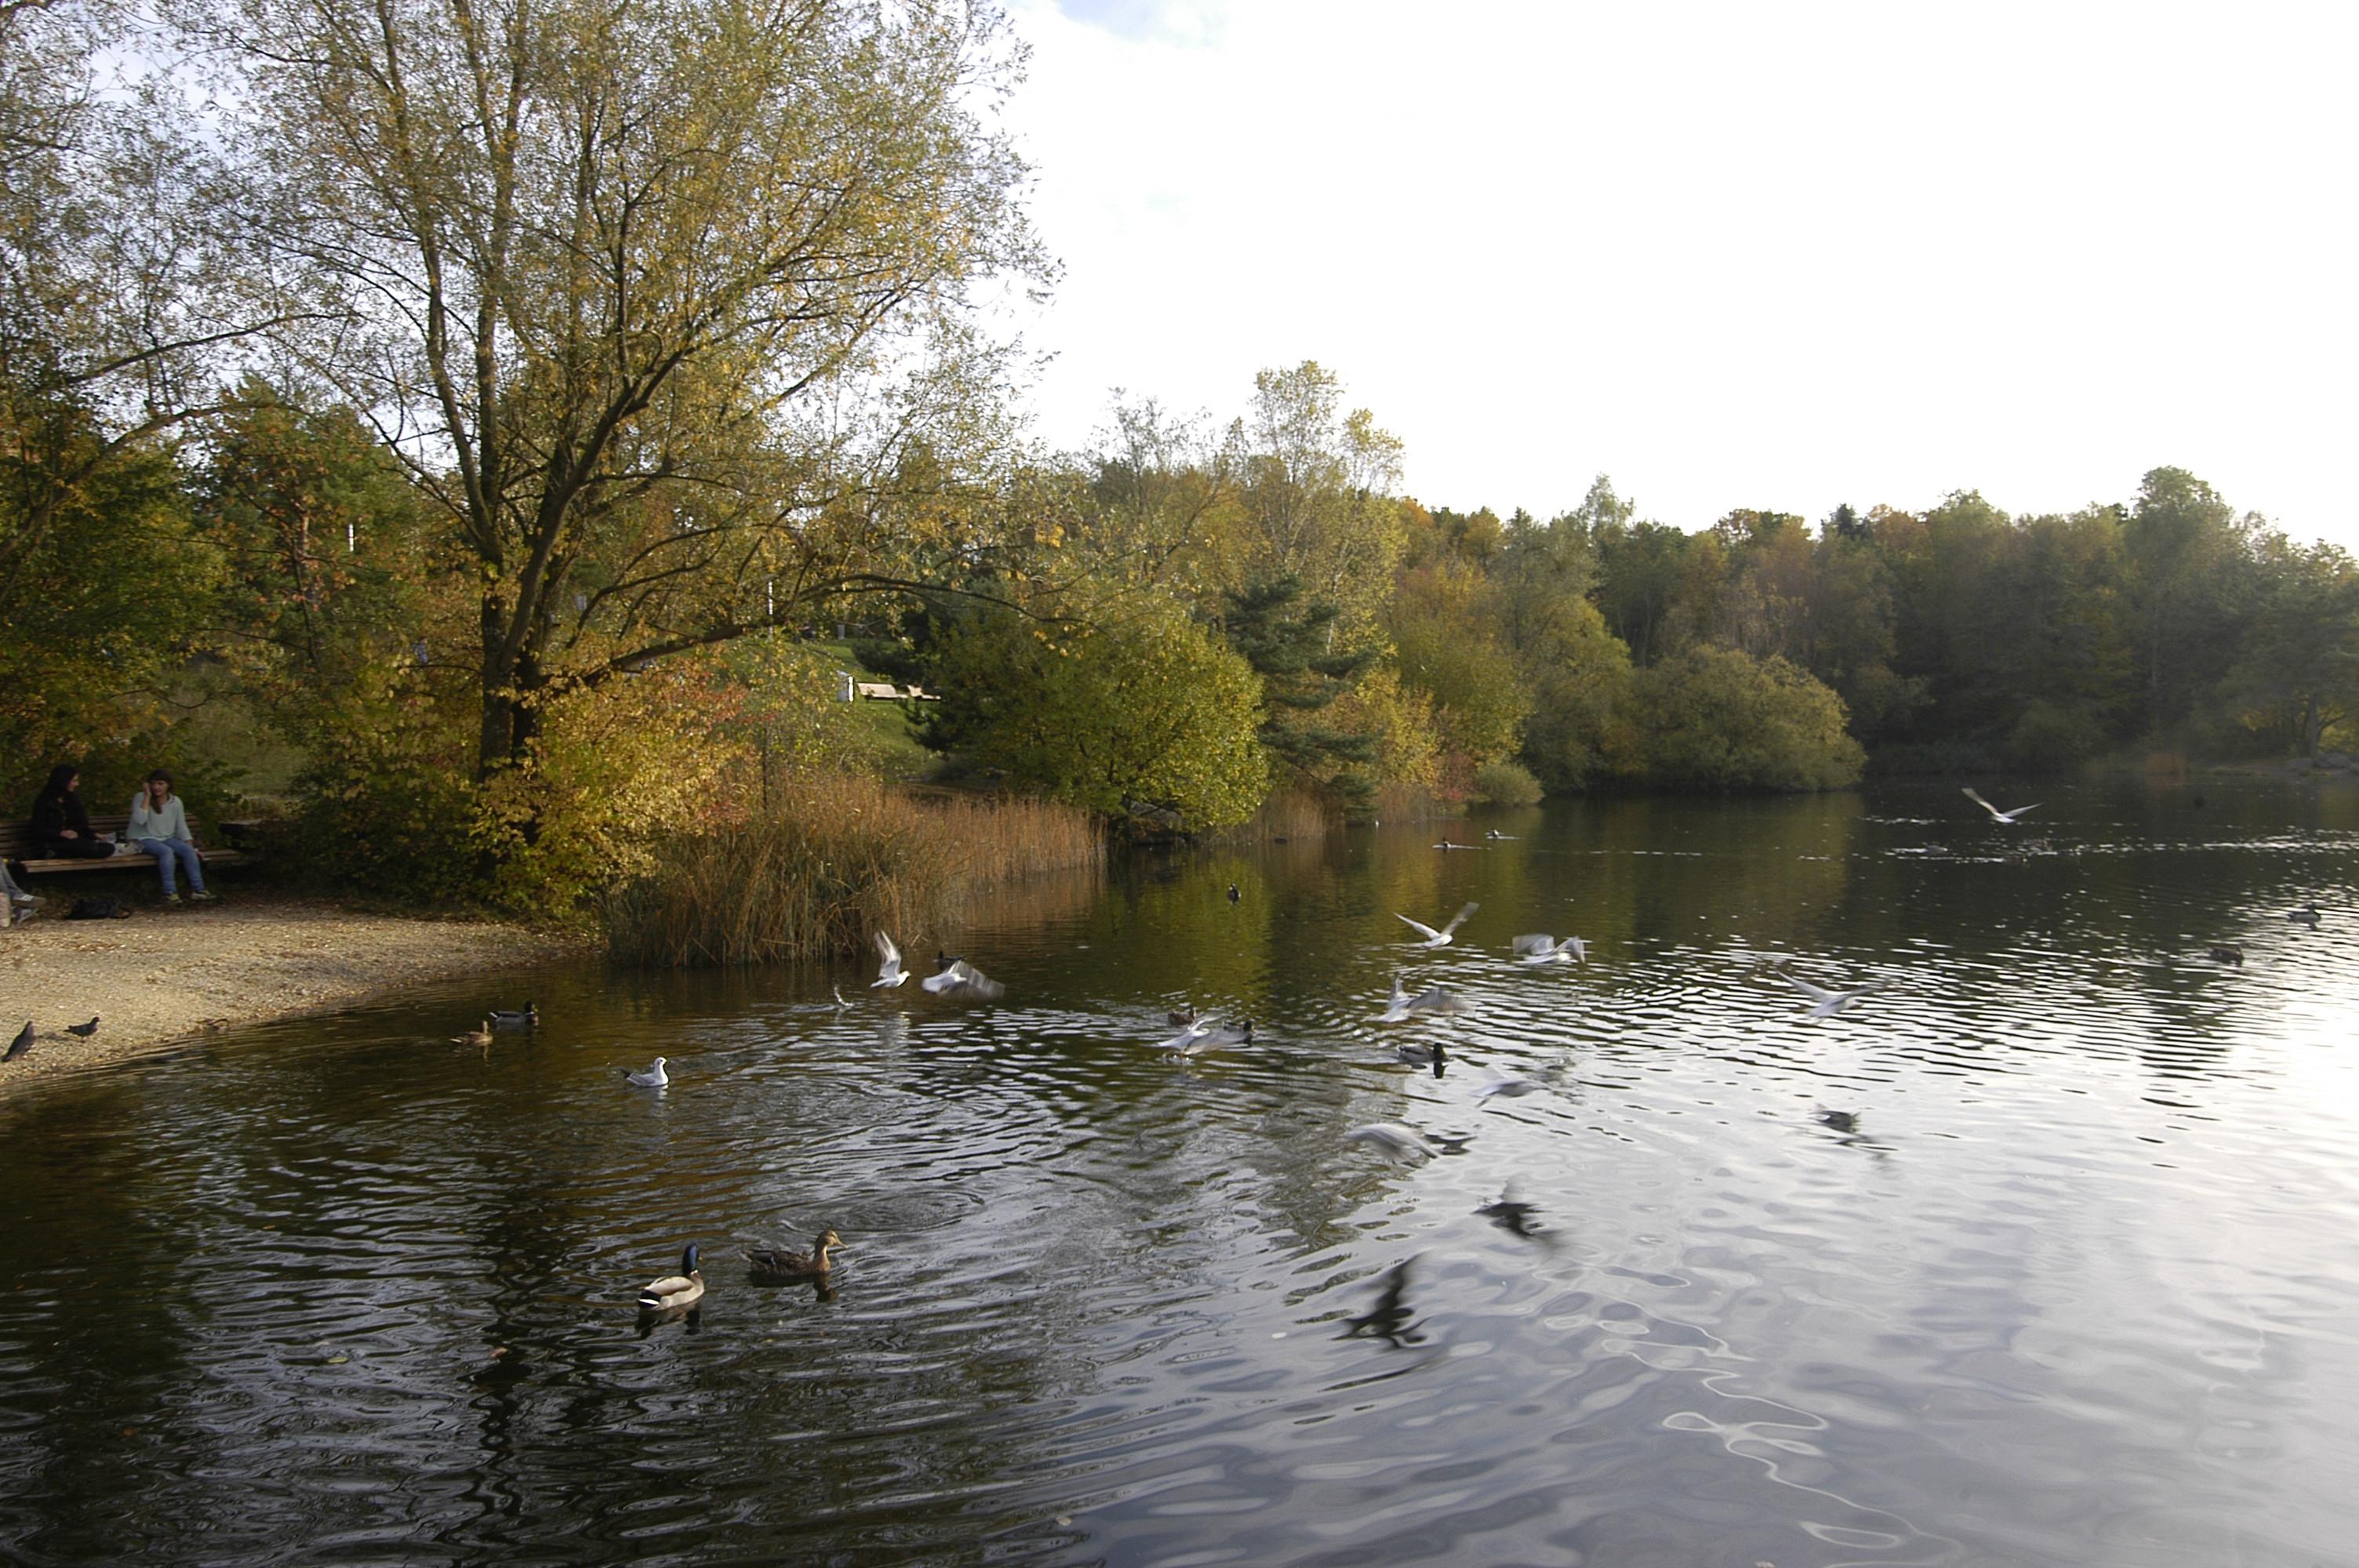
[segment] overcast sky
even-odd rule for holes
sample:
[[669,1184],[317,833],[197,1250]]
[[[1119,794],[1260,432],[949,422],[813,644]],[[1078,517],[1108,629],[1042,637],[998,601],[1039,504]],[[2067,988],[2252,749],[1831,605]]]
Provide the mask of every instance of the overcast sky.
[[2224,5],[1394,4],[1355,0],[1011,0],[1033,61],[1008,114],[1038,174],[1032,212],[1065,271],[1051,302],[1022,323],[1027,343],[1054,356],[1034,389],[1038,434],[1060,448],[1085,442],[1116,386],[1223,420],[1244,410],[1256,369],[1319,360],[1407,446],[1407,489],[1430,505],[1564,511],[1602,470],[1647,515],[1691,531],[1745,505],[1821,517],[1840,502],[1921,509],[1962,488],[2018,514],[2128,498],[2152,466],[2183,466],[2297,535],[2359,546],[2353,469],[2359,376],[2359,93],[2350,89],[2359,6]]

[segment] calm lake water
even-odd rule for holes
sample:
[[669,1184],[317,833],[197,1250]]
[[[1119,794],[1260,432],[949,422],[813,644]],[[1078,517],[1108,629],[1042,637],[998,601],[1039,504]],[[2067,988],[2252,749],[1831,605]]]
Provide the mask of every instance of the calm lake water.
[[[13,1563],[1122,1564],[2350,1564],[2359,1541],[2359,793],[2209,783],[1988,791],[2047,806],[2004,829],[1947,786],[1769,802],[1589,804],[1124,865],[1103,884],[1043,884],[980,913],[957,946],[1007,988],[995,1005],[866,989],[869,969],[652,977],[583,967],[438,989],[347,1015],[249,1031],[113,1071],[25,1087],[0,1104],[0,1557]],[[847,1239],[832,1292],[748,1283],[739,1252],[832,1226]],[[1157,1050],[1183,999],[1254,1018],[1262,1043],[1180,1063]],[[711,1290],[695,1321],[641,1325],[632,1297],[698,1240]],[[1394,978],[1458,988],[1468,1016],[1392,1027],[1375,1022]],[[479,1054],[445,1037],[529,992],[546,1027]],[[1377,1120],[1469,1141],[1413,1165],[1343,1135]],[[1820,984],[1886,988],[1825,1020],[1760,963],[1780,954]],[[1590,940],[1583,966],[1520,969],[1510,938],[1537,930]],[[1450,948],[1421,952],[1397,913],[1434,924],[1479,901]],[[661,1053],[676,1081],[658,1094],[619,1078]],[[1397,1061],[1397,1044],[1442,1039],[1442,1074]],[[1495,1069],[1539,1080],[1537,1093],[1481,1098]]]

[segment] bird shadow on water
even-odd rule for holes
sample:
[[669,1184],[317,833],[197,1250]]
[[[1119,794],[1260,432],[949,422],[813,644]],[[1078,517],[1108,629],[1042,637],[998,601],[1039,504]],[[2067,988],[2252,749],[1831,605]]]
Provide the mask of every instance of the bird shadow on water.
[[1415,1314],[1406,1298],[1413,1269],[1420,1255],[1414,1255],[1397,1263],[1381,1277],[1377,1299],[1365,1313],[1343,1318],[1345,1327],[1338,1338],[1380,1338],[1396,1348],[1406,1348],[1425,1343],[1427,1336],[1415,1326]]

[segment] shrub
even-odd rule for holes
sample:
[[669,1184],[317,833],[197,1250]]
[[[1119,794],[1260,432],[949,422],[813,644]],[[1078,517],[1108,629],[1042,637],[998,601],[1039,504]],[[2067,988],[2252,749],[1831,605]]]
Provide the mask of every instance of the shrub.
[[1528,806],[1540,801],[1543,793],[1539,781],[1527,770],[1516,762],[1502,760],[1485,765],[1476,772],[1474,781],[1476,790],[1492,804],[1503,806]]
[[1842,701],[1827,686],[1779,657],[1759,661],[1734,649],[1700,644],[1635,676],[1634,689],[1651,779],[1662,784],[1684,788],[1810,790],[1841,787],[1856,782],[1864,767],[1864,752],[1846,732]]

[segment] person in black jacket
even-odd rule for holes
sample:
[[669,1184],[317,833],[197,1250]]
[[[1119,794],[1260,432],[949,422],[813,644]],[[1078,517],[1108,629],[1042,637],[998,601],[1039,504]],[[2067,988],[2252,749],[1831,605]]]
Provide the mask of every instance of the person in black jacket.
[[111,858],[115,847],[92,832],[86,809],[78,795],[79,770],[71,764],[60,764],[51,770],[48,782],[35,802],[29,824],[37,855],[48,858]]

